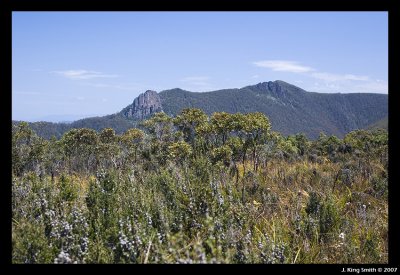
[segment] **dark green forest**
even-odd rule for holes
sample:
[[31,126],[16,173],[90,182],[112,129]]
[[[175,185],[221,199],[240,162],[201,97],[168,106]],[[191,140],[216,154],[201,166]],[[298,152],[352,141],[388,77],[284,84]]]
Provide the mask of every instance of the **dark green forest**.
[[272,130],[270,118],[259,112],[241,113],[215,112],[211,114],[195,108],[185,108],[172,117],[160,111],[141,123],[118,132],[110,127],[97,130],[77,127],[49,139],[42,138],[25,122],[12,124],[12,263],[255,263],[278,264],[307,263],[388,263],[388,132],[380,129],[350,131],[341,138],[323,133],[311,141],[304,133],[285,135]]

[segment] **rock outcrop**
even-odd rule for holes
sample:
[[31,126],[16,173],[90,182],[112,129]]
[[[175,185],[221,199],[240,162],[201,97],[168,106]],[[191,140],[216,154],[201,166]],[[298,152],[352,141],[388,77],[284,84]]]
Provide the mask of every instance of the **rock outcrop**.
[[141,120],[149,116],[154,113],[162,111],[161,101],[159,96],[157,92],[149,90],[144,93],[139,95],[133,102],[132,104],[125,108],[122,112],[123,115],[128,118]]

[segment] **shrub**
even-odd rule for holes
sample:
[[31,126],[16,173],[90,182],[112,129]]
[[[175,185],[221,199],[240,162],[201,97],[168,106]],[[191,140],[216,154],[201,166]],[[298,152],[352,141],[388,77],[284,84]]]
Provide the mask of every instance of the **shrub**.
[[305,210],[307,214],[315,217],[318,216],[320,208],[321,208],[321,200],[317,193],[313,192],[310,195],[309,200],[308,202]]
[[61,201],[71,202],[75,200],[78,196],[78,189],[77,187],[66,174],[62,174],[60,178],[60,197]]
[[377,175],[374,175],[371,180],[370,183],[372,185],[373,189],[375,192],[375,197],[382,197],[387,198],[388,194],[388,183],[386,178],[382,178]]
[[332,200],[328,200],[321,205],[319,219],[320,239],[325,240],[330,240],[332,237],[336,232],[339,227],[340,217],[336,205]]

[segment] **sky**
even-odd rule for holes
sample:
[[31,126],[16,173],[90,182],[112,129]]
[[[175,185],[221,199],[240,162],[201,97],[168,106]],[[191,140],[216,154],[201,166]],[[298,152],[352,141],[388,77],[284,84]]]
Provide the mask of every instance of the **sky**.
[[131,103],[139,94],[149,90],[161,91],[166,89],[179,88],[195,92],[201,92],[229,88],[238,88],[267,81],[282,80],[308,91],[326,93],[388,93],[388,12],[14,12],[12,16],[12,119],[30,121],[62,121],[116,113]]

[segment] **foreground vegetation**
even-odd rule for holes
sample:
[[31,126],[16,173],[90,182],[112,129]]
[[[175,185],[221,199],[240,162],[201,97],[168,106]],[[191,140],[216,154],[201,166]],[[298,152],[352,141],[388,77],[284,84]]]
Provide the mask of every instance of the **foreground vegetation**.
[[142,129],[131,129],[119,136],[111,129],[104,129],[99,133],[89,129],[71,129],[59,139],[44,140],[40,138],[24,123],[13,126],[12,145],[12,220],[12,258],[14,263],[388,263],[388,190],[387,173],[388,159],[386,131],[353,131],[341,139],[321,134],[318,140],[311,141],[301,134],[285,137],[271,131],[268,119],[261,113],[239,114],[215,113],[210,117],[198,109],[185,109],[175,119],[159,112],[142,124]]

